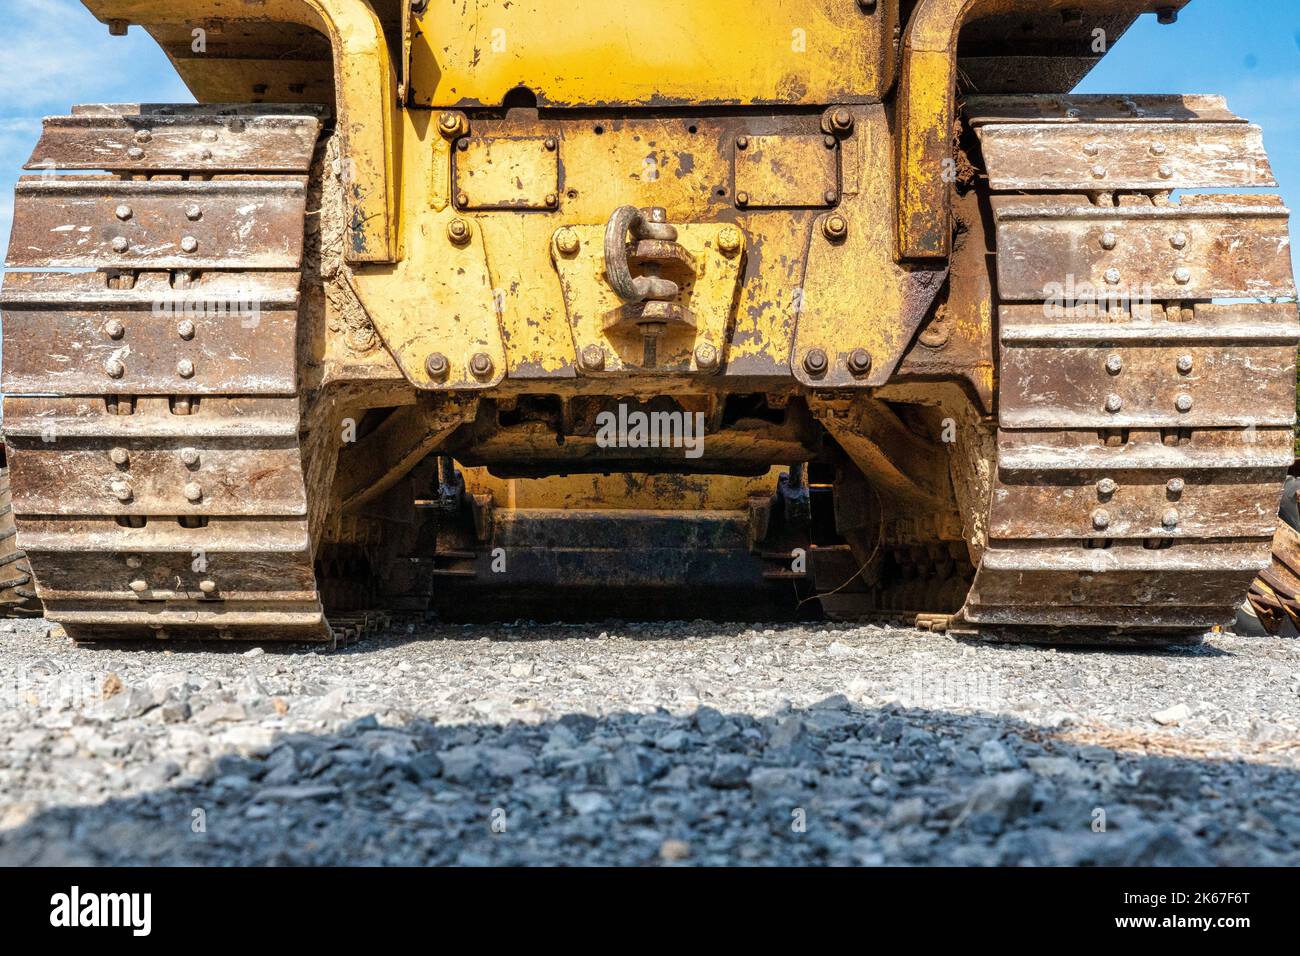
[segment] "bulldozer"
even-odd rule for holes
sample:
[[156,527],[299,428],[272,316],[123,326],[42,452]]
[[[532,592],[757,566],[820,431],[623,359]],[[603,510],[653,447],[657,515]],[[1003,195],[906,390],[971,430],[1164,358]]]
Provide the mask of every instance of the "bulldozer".
[[48,120],[16,192],[2,309],[4,419],[17,541],[44,612],[76,641],[153,638],[322,641],[373,609],[470,617],[773,615],[906,618],[927,629],[998,638],[1140,644],[1190,640],[1229,620],[1269,558],[1282,483],[1293,460],[1298,324],[1287,221],[1259,131],[1216,96],[1070,94],[1140,15],[1173,24],[1188,0],[666,0],[651,5],[515,0],[82,0],[112,34],[147,30],[195,96],[195,104],[84,105]]

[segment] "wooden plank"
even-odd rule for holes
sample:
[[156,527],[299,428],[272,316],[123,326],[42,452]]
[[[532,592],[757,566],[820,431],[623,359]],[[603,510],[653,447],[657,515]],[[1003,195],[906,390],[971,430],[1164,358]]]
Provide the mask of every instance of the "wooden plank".
[[1097,123],[1066,126],[1050,124],[989,124],[980,128],[980,140],[992,190],[1160,190],[1220,187],[1273,187],[1277,185],[1265,152],[1260,127],[1236,123],[1180,123],[1156,126],[1146,123]]
[[56,177],[19,182],[15,192],[14,222],[7,263],[12,268],[254,269],[297,269],[302,261],[305,177],[277,180],[155,181],[73,180]]
[[133,173],[180,171],[207,173],[228,172],[305,173],[309,170],[321,125],[320,119],[310,115],[239,115],[226,117],[203,113],[157,114],[86,114],[45,118],[42,135],[25,169],[108,170]]
[[997,225],[999,294],[1004,300],[1064,302],[1087,294],[1093,297],[1119,297],[1121,301],[1184,300],[1220,298],[1294,297],[1287,209],[1273,196],[1185,196],[1182,204],[1108,207],[1092,206],[1061,197],[1003,197],[993,200]]

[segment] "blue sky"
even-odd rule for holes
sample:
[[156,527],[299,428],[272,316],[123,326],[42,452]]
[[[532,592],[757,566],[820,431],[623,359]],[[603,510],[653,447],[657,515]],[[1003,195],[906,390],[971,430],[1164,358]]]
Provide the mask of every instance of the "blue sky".
[[[1260,125],[1284,198],[1300,220],[1300,0],[1194,0],[1174,26],[1159,26],[1153,16],[1144,16],[1083,83],[1080,92],[1155,93],[1223,93],[1234,111]],[[75,0],[4,0],[5,43],[0,44],[0,249],[7,249],[13,184],[36,139],[43,115],[65,113],[74,102],[177,102],[191,99],[152,40],[135,27],[126,38],[115,38]],[[1300,244],[1293,246],[1300,263]]]

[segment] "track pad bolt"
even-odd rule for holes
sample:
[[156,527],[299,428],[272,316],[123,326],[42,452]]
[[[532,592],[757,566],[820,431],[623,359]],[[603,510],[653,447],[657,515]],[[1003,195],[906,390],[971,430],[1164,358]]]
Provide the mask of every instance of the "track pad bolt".
[[1179,523],[1179,515],[1177,511],[1173,509],[1169,509],[1162,515],[1162,526],[1167,529],[1171,530],[1177,527]]
[[113,482],[112,488],[113,494],[119,501],[126,502],[130,501],[134,495],[130,485],[124,482]]
[[1108,497],[1114,494],[1117,489],[1117,483],[1112,479],[1107,477],[1100,479],[1097,483],[1096,488],[1099,496]]
[[576,254],[580,247],[580,241],[576,231],[569,227],[563,227],[556,233],[555,240],[557,250],[562,254],[568,256]]
[[180,246],[184,253],[191,254],[197,251],[198,247],[198,240],[191,236],[187,236],[182,238]]
[[134,579],[128,584],[131,590],[137,593],[142,593],[148,589],[148,582],[142,579]]
[[852,129],[854,123],[853,114],[847,109],[842,107],[834,110],[830,117],[830,124],[836,130],[840,132],[846,132]]
[[1188,244],[1188,238],[1186,233],[1180,231],[1175,233],[1170,239],[1170,242],[1173,248],[1183,250]]
[[1175,405],[1179,412],[1186,412],[1190,411],[1193,405],[1192,397],[1185,393],[1179,395],[1176,400]]
[[485,353],[480,352],[475,354],[471,359],[469,365],[471,373],[478,378],[486,378],[492,375],[494,368],[494,364],[489,356]]
[[448,224],[447,229],[448,237],[454,244],[461,245],[465,244],[470,240],[472,232],[472,228],[468,221],[458,217],[451,220]]
[[196,448],[189,447],[181,449],[180,456],[183,464],[189,467],[193,467],[199,464],[200,460],[200,455]]
[[1192,355],[1182,355],[1177,360],[1177,368],[1180,373],[1186,374],[1192,371],[1194,363]]
[[1114,413],[1120,411],[1123,405],[1122,398],[1118,395],[1113,393],[1107,396],[1105,403],[1106,411]]
[[112,319],[105,324],[104,329],[107,334],[111,339],[118,340],[123,337],[125,330],[123,323],[116,319]]
[[118,379],[122,377],[125,371],[125,367],[121,361],[115,358],[111,358],[104,363],[104,369],[110,378]]
[[711,370],[717,367],[718,363],[718,351],[716,347],[709,343],[703,343],[695,348],[695,358],[697,366],[702,370]]
[[1115,233],[1107,231],[1101,236],[1100,243],[1101,247],[1106,250],[1113,250],[1117,244],[1117,237]]
[[1191,271],[1185,267],[1179,267],[1174,274],[1175,281],[1179,284],[1185,285],[1189,283],[1191,279]]
[[1121,275],[1118,269],[1110,268],[1104,274],[1105,281],[1109,284],[1114,285],[1118,284],[1121,280]]
[[110,450],[109,456],[111,461],[118,466],[126,466],[129,462],[129,454],[126,448],[122,447],[115,447]]
[[182,339],[187,341],[193,339],[196,330],[193,321],[186,319],[177,324],[177,333]]
[[201,486],[196,482],[191,482],[186,484],[183,490],[184,495],[189,502],[197,502],[201,500],[203,496],[203,491]]
[[847,234],[848,225],[846,220],[842,215],[834,214],[827,217],[823,222],[823,230],[825,237],[833,241],[842,240]]
[[123,204],[118,206],[115,211],[115,215],[119,220],[126,221],[132,218],[133,214],[132,208],[128,205]]
[[190,378],[194,375],[195,369],[192,361],[188,359],[183,359],[178,362],[176,367],[178,375],[183,378]]
[[583,367],[589,371],[600,371],[604,369],[605,365],[605,353],[603,348],[597,345],[593,344],[585,347],[582,352],[581,357]]
[[735,226],[726,226],[718,234],[717,242],[719,251],[728,256],[735,255],[740,249],[742,237],[740,232]]
[[129,242],[125,237],[120,236],[113,238],[111,245],[114,252],[121,253],[127,252],[129,248]]
[[1107,357],[1105,365],[1107,372],[1113,375],[1120,373],[1123,368],[1123,360],[1121,356],[1117,354],[1113,354]]
[[1110,522],[1110,517],[1108,512],[1104,509],[1096,509],[1092,515],[1092,523],[1094,528],[1098,530],[1103,530],[1109,526]]
[[425,363],[425,370],[432,379],[439,380],[445,378],[449,370],[449,364],[445,355],[435,352],[428,356]]
[[805,354],[803,361],[804,370],[810,375],[817,376],[823,375],[826,371],[828,366],[827,355],[822,348],[811,348]]
[[1185,484],[1182,478],[1175,477],[1169,480],[1166,487],[1169,493],[1176,496],[1181,494],[1184,490]]
[[872,358],[870,354],[866,349],[858,348],[851,353],[847,361],[847,367],[851,374],[855,376],[864,376],[870,372],[872,364]]

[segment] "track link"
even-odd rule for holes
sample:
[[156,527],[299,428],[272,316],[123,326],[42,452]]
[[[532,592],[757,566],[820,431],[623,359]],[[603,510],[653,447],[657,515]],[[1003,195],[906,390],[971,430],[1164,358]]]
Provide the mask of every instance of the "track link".
[[986,163],[996,230],[1000,347],[996,470],[988,524],[988,543],[957,626],[1075,629],[1094,636],[1122,632],[1135,637],[1197,632],[1229,621],[1256,573],[1268,564],[1279,492],[1291,459],[1297,326],[1285,209],[1274,195],[1186,195],[1171,201],[1171,189],[1274,186],[1257,128],[1238,119],[1215,97],[1013,97],[973,97],[966,106]]
[[12,270],[3,289],[5,425],[12,455],[13,507],[47,615],[77,640],[155,636],[264,640],[331,640],[315,582],[301,450],[296,341],[307,178],[322,121],[318,112],[294,107],[90,107],[50,120],[27,168],[49,170],[107,169],[108,175],[27,175],[18,184],[8,265]]

